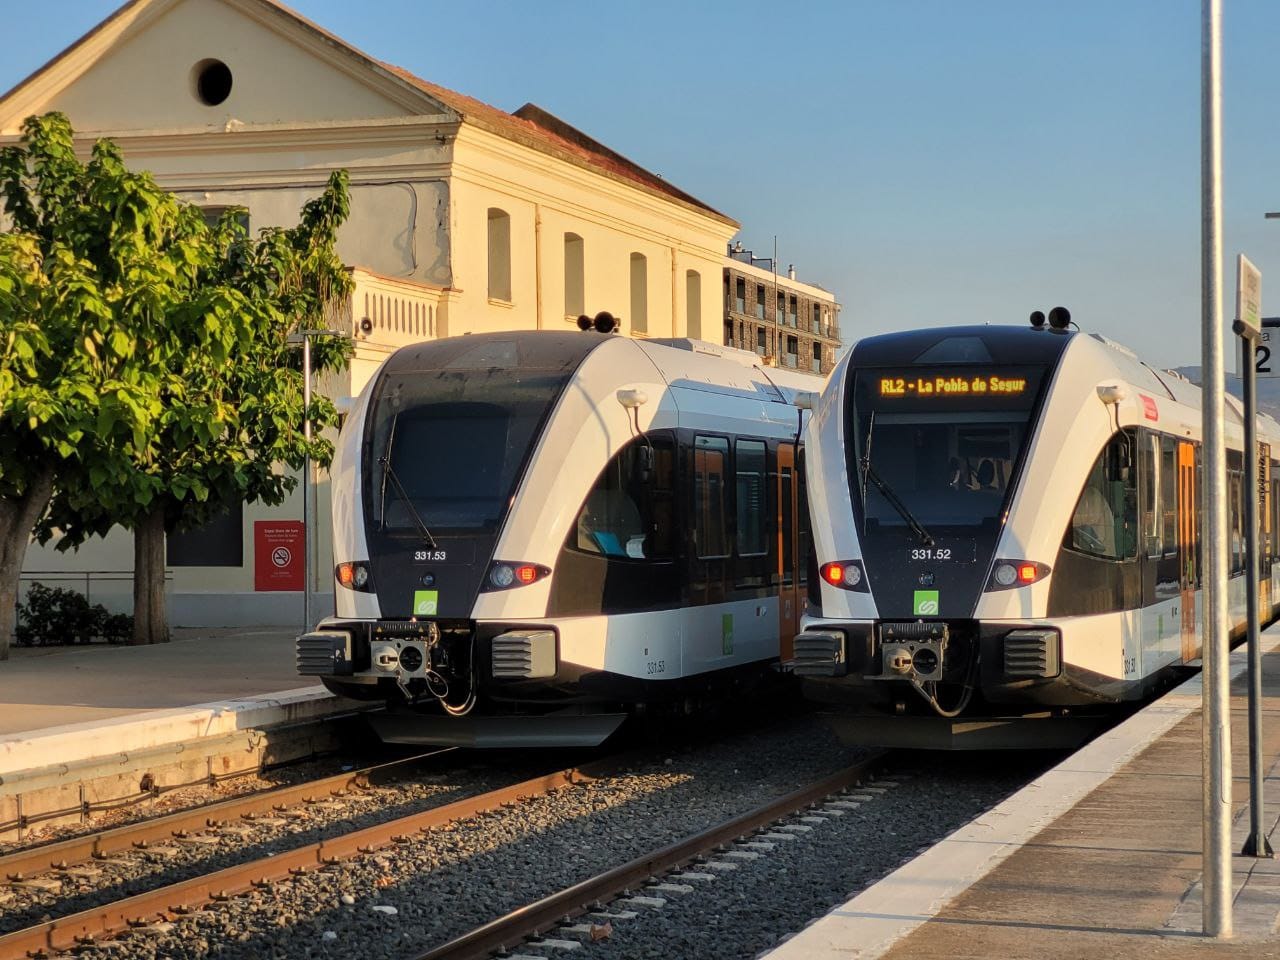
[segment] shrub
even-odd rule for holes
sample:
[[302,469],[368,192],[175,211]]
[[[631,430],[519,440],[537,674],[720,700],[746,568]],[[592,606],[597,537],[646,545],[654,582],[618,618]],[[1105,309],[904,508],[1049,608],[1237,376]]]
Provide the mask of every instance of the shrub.
[[17,604],[16,644],[24,646],[87,643],[99,638],[111,643],[126,643],[132,635],[133,617],[124,614],[112,615],[100,604],[91,605],[83,595],[74,590],[48,587],[40,582],[31,583],[25,602]]

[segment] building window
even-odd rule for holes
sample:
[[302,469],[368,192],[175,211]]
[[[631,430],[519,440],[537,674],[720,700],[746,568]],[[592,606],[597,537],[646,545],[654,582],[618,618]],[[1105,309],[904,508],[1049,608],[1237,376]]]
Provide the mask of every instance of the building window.
[[812,352],[811,371],[817,373],[821,373],[822,347],[821,343],[815,341],[812,346]]
[[822,311],[820,305],[815,303],[812,307],[812,319],[813,329],[815,333],[822,333]]
[[762,327],[756,328],[756,352],[763,357],[766,353],[766,330]]
[[503,210],[496,208],[488,208],[488,299],[506,302],[512,301],[511,280],[511,243],[510,216]]
[[762,285],[756,285],[756,294],[755,313],[756,317],[762,320],[765,319],[765,307],[766,303],[765,294],[765,287]]
[[734,309],[736,313],[745,314],[745,280],[741,278],[737,278],[735,284],[735,294]]
[[244,235],[248,235],[250,223],[249,209],[239,206],[219,205],[200,207],[202,216],[208,226],[212,228],[217,226],[222,217],[230,212],[233,220],[237,227]]
[[697,339],[702,339],[701,322],[701,276],[697,271],[689,270],[686,274],[686,302],[687,336]]
[[785,304],[785,295],[779,292],[776,295],[775,322],[779,325],[784,324]]
[[567,317],[576,318],[585,313],[585,266],[584,243],[582,236],[567,232],[564,236],[565,286],[565,313]]
[[173,567],[241,567],[243,563],[243,504],[237,503],[226,512],[214,518],[202,526],[185,531],[171,534],[166,538],[166,565]]
[[797,356],[798,352],[798,338],[789,335],[786,339],[786,353],[785,362],[786,366],[794,368],[797,367],[798,360]]
[[630,256],[630,319],[632,332],[646,333],[648,329],[647,320],[647,261],[644,255],[633,252]]
[[788,315],[787,322],[789,326],[797,327],[797,300],[795,296],[790,296],[788,306]]

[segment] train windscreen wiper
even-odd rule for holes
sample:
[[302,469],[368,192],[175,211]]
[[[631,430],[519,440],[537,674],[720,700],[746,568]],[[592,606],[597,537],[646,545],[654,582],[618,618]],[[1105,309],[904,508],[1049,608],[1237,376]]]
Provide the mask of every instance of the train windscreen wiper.
[[879,475],[871,465],[869,455],[863,458],[861,466],[864,479],[863,509],[866,513],[865,480],[869,479],[908,525],[924,546],[931,546],[935,545],[935,540],[913,515],[905,504]]
[[386,529],[386,487],[388,479],[392,483],[397,495],[404,503],[411,517],[423,538],[432,549],[438,549],[438,544],[424,522],[392,466],[390,461],[396,426],[398,422],[398,414],[393,420],[384,455],[379,459],[383,472],[380,494],[380,516],[382,529]]

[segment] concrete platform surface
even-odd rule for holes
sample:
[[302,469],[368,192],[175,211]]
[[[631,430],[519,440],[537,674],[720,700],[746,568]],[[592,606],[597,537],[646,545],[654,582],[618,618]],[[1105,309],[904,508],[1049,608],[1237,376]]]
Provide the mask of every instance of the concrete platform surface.
[[[1072,756],[985,815],[806,928],[768,954],[769,960],[964,960],[968,958],[1022,958],[1044,960],[1152,958],[1280,958],[1280,861],[1234,857],[1234,938],[1218,941],[1201,936],[1200,876],[1202,851],[1200,677],[1196,677]],[[1274,848],[1280,845],[1280,651],[1264,656],[1264,759],[1267,827]],[[1234,850],[1239,852],[1249,825],[1247,710],[1243,649],[1232,656],[1232,703]],[[1280,647],[1280,629],[1271,629],[1264,638],[1264,651]]]
[[12,648],[10,660],[0,662],[0,737],[150,711],[265,694],[274,694],[316,685],[296,674],[293,641],[296,631],[281,628],[176,630],[172,643],[141,646],[99,644],[63,647]]

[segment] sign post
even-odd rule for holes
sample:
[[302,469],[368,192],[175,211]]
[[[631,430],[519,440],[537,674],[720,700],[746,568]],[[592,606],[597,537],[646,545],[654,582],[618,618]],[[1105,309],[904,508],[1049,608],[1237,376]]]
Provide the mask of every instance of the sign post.
[[1245,856],[1272,858],[1274,853],[1268,840],[1264,820],[1264,771],[1261,750],[1262,728],[1261,652],[1258,595],[1258,583],[1261,576],[1259,546],[1259,507],[1262,491],[1259,484],[1260,462],[1257,440],[1256,378],[1259,374],[1270,377],[1280,375],[1271,361],[1270,330],[1280,326],[1280,318],[1260,318],[1261,276],[1256,267],[1241,254],[1237,261],[1237,280],[1236,319],[1232,328],[1241,338],[1241,376],[1243,385],[1246,511],[1246,594],[1249,692],[1248,697],[1250,790],[1250,831],[1241,852]]
[[1221,0],[1202,0],[1201,193],[1201,248],[1202,420],[1205,482],[1202,489],[1204,575],[1203,684],[1202,689],[1203,933],[1209,937],[1228,938],[1232,935],[1231,765],[1228,654],[1228,575],[1222,319],[1222,247]]

